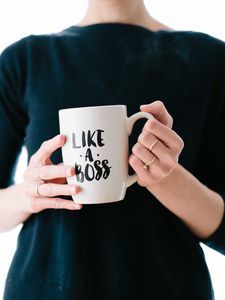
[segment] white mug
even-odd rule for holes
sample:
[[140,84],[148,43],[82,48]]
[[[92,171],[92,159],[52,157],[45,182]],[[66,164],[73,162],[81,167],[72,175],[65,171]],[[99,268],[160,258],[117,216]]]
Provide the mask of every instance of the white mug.
[[136,174],[128,175],[129,135],[131,134],[134,123],[141,118],[154,119],[151,114],[144,112],[138,112],[127,118],[127,107],[124,105],[106,105],[104,106],[97,106],[73,108],[61,109],[58,111],[59,117],[60,134],[66,135],[67,139],[61,150],[64,165],[69,165],[75,167],[75,175],[71,177],[67,177],[67,184],[75,184],[81,187],[81,191],[76,195],[72,195],[73,200],[77,203],[86,204],[96,204],[114,202],[119,201],[124,199],[127,188],[138,180]]

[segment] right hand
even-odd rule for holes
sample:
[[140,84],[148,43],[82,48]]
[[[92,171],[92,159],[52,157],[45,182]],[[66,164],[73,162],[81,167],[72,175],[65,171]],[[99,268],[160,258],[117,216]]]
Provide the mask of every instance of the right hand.
[[24,182],[23,183],[23,191],[26,197],[26,211],[30,213],[37,213],[45,209],[61,209],[76,210],[82,208],[82,204],[78,204],[72,201],[54,196],[63,195],[76,195],[80,190],[79,186],[64,184],[67,182],[65,177],[74,176],[76,170],[71,166],[64,166],[62,163],[58,165],[54,165],[51,161],[50,157],[54,151],[63,146],[66,140],[66,136],[59,134],[51,139],[43,142],[38,151],[31,156],[28,167],[23,175]]

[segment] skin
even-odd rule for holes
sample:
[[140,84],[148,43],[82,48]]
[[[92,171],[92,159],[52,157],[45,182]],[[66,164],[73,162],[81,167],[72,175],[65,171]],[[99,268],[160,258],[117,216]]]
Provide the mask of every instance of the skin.
[[149,12],[146,8],[144,4],[143,0],[89,0],[87,11],[85,13],[84,18],[76,25],[83,26],[97,23],[112,22],[129,23],[145,27],[153,31],[157,31],[161,29],[172,29],[160,22],[151,16]]
[[[147,122],[139,136],[137,142],[133,147],[129,162],[131,166],[138,175],[138,183],[152,194],[166,207],[183,221],[197,237],[201,239],[208,238],[218,227],[222,219],[224,211],[224,201],[219,194],[205,186],[194,176],[179,164],[179,156],[184,146],[182,138],[172,129],[173,119],[162,102],[158,100],[140,107],[141,110],[152,114],[156,118]],[[64,145],[66,137],[62,135],[58,135],[49,140],[44,141],[40,148],[31,158],[23,177],[23,183],[14,185],[0,190],[0,231],[6,231],[24,222],[34,213],[38,213],[45,209],[53,208],[57,209],[80,210],[82,205],[60,198],[59,195],[70,195],[80,193],[79,186],[69,186],[66,181],[66,177],[75,173],[74,168],[62,164],[53,165],[50,158],[53,152]],[[88,8],[84,17],[78,25],[83,26],[106,22],[115,22],[128,23],[142,26],[154,31],[170,28],[156,20],[147,11],[142,0],[90,0]],[[152,160],[154,154],[156,158],[148,169],[143,168],[144,164]],[[159,139],[152,151],[148,150],[157,137]],[[38,189],[41,196],[37,194],[37,183]]]

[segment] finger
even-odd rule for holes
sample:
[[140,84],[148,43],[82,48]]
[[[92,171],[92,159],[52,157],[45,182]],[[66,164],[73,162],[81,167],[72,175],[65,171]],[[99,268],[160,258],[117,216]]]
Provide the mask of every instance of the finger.
[[39,180],[47,180],[59,178],[64,178],[72,176],[76,175],[75,174],[75,168],[71,166],[57,165],[48,165],[44,166],[30,167],[24,172],[24,179],[34,180],[38,179]]
[[60,166],[54,165],[50,165],[52,166],[46,166],[38,167],[39,169],[39,178],[43,180],[45,180],[59,178],[74,176],[75,174],[75,169],[74,167],[61,165]]
[[[175,167],[178,161],[178,157],[174,157],[166,147],[161,143],[157,146],[159,147],[152,149],[156,152],[153,153],[149,151],[146,147],[139,143],[137,143],[133,146],[132,151],[132,153],[137,157],[145,164],[149,165],[152,161],[155,155],[156,159],[152,162],[156,163],[157,161],[157,165],[161,170],[157,173],[164,177],[168,175],[171,170]],[[148,166],[151,167],[151,166],[152,165]]]
[[67,183],[67,179],[65,178],[58,178],[54,179],[45,181],[48,182],[46,183],[51,182],[57,184],[63,184]]
[[[58,184],[63,184],[67,183],[67,178],[65,177],[61,177],[63,178],[57,178],[49,180],[45,180],[46,182],[50,182]],[[64,165],[62,161],[61,163],[58,164],[58,166],[60,166]],[[74,172],[75,174],[75,169]],[[72,174],[71,176],[73,176]]]
[[140,143],[136,143],[133,147],[132,149],[132,153],[137,157],[145,164],[145,163],[148,164],[152,161],[155,155],[152,153],[141,144]]
[[[52,180],[53,184],[54,183],[62,184],[67,182],[67,180],[64,176],[63,178],[57,178]],[[62,162],[57,164],[59,165],[58,166],[64,165],[64,163]]]
[[156,143],[151,151],[149,149],[151,145],[155,142],[157,137],[147,130],[144,130],[139,136],[138,138],[138,142],[144,146],[146,149],[147,147],[146,151],[152,153],[160,160],[163,158],[161,157],[165,155],[163,154],[169,155],[171,150],[158,139],[157,143]]
[[73,210],[77,210],[81,209],[83,205],[81,204],[75,203],[74,201],[62,199],[63,198],[33,198],[30,207],[31,205],[31,212],[33,213],[37,213],[45,209],[62,209]]
[[63,146],[66,140],[66,136],[61,134],[58,135],[48,140],[43,142],[38,150],[35,154],[33,154],[30,160],[30,164],[33,165],[39,165],[47,161],[54,151]]
[[[148,151],[152,152],[153,153],[157,156],[155,153],[158,151],[155,152],[155,149],[161,146],[160,144],[162,144],[163,145],[161,141],[158,139],[159,140],[155,143],[156,139],[157,139],[150,131],[145,129],[140,134],[138,138],[138,143],[142,144],[144,147],[148,149]],[[149,149],[150,147],[154,142],[155,144],[153,148],[151,151]],[[153,151],[154,149],[154,153]]]
[[173,123],[173,119],[171,115],[168,112],[163,102],[159,100],[157,100],[149,104],[141,105],[140,107],[141,111],[148,112],[152,114],[158,121],[162,123],[166,126],[170,128],[172,128]]
[[148,130],[154,135],[158,138],[169,148],[173,151],[176,152],[180,152],[182,149],[184,145],[183,141],[179,135],[174,131],[163,124],[156,120],[151,120],[145,123],[144,129]]
[[138,176],[138,182],[139,184],[144,186],[148,181],[148,184],[150,184],[157,180],[161,177],[161,173],[157,164],[156,161],[147,169],[144,169],[144,164],[136,155],[132,154],[131,154],[129,159],[129,163],[130,165]]
[[[80,188],[79,186],[64,184],[60,185],[62,184],[46,183],[36,183],[35,187],[36,187],[36,196],[38,191],[40,196],[55,197],[53,196],[64,195],[75,195],[79,193],[81,189]],[[33,189],[35,192],[35,188]]]

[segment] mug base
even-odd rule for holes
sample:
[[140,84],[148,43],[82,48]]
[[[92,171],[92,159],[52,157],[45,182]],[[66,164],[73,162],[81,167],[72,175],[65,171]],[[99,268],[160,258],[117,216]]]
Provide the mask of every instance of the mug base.
[[80,201],[76,199],[76,197],[73,198],[72,196],[74,202],[78,204],[84,204],[82,205],[89,204],[104,204],[118,202],[122,201],[124,198],[124,197],[120,199],[116,200],[102,201]]

